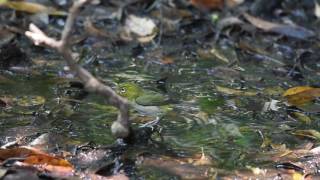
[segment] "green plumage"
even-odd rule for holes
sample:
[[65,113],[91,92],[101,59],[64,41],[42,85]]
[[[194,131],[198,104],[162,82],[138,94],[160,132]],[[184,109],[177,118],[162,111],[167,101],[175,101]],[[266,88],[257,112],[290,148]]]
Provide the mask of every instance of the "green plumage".
[[136,84],[127,82],[129,83],[123,83],[119,85],[117,91],[121,96],[125,97],[130,101],[132,101],[140,105],[145,106],[161,106],[167,104],[167,98],[162,94],[154,91],[144,90]]

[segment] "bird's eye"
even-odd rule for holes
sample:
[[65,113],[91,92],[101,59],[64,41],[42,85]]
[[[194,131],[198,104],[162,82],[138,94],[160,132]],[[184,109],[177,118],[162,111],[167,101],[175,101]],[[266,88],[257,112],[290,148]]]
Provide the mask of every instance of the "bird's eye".
[[120,93],[125,93],[126,91],[126,89],[125,88],[121,88],[120,91]]

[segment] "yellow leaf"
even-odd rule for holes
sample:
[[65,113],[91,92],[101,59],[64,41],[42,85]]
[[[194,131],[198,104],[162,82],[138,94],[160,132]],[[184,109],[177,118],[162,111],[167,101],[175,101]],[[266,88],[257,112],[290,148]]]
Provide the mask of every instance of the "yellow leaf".
[[50,15],[64,16],[68,14],[67,13],[63,11],[56,10],[56,9],[51,7],[47,7],[43,5],[35,3],[30,2],[18,1],[4,1],[3,5],[7,7],[15,10],[20,11],[31,13],[46,13]]
[[320,97],[320,88],[314,88],[307,86],[297,86],[299,87],[294,87],[287,90],[283,95],[287,100],[287,101],[290,105],[299,106],[307,103],[319,97]]
[[220,86],[216,86],[216,90],[222,93],[230,95],[234,95],[247,96],[255,96],[259,93],[252,91],[245,91],[233,89]]
[[314,89],[314,88],[307,86],[296,86],[298,87],[294,87],[289,89],[283,93],[284,98],[286,96],[295,95],[299,93],[301,93],[308,90]]

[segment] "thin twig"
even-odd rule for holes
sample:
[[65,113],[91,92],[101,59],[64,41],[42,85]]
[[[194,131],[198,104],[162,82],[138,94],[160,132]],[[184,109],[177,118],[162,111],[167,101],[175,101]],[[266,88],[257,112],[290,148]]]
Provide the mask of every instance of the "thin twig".
[[112,125],[111,129],[114,136],[118,138],[124,138],[128,136],[130,132],[129,111],[129,105],[128,101],[120,96],[109,87],[105,85],[95,78],[90,72],[78,65],[75,59],[73,58],[71,48],[68,42],[70,38],[72,30],[74,29],[75,20],[79,13],[81,7],[92,1],[90,0],[77,0],[69,10],[69,15],[67,19],[66,24],[62,33],[60,40],[56,40],[48,36],[34,24],[30,24],[29,31],[25,32],[25,35],[33,41],[35,45],[42,46],[47,46],[51,48],[56,49],[63,57],[66,61],[71,70],[84,84],[87,91],[99,94],[99,95],[104,96],[109,104],[119,109],[118,119]]

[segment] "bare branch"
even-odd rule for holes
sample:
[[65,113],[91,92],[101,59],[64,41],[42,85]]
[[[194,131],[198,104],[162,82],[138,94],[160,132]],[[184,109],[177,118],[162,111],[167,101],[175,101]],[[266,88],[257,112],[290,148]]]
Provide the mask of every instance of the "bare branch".
[[69,15],[67,19],[66,24],[62,33],[61,40],[63,44],[63,46],[67,44],[72,30],[74,25],[75,21],[76,18],[79,13],[81,7],[86,4],[91,2],[93,0],[79,0],[75,2],[74,3],[72,7],[71,7],[69,11]]
[[113,122],[111,129],[114,136],[118,138],[124,138],[128,136],[130,132],[129,109],[129,105],[126,99],[125,99],[120,96],[109,87],[103,84],[99,81],[89,72],[78,64],[72,56],[70,45],[69,46],[68,41],[71,35],[71,32],[75,23],[75,20],[79,12],[81,7],[87,3],[91,2],[91,0],[77,0],[69,10],[69,15],[67,19],[66,24],[62,33],[60,42],[48,36],[35,25],[31,24],[28,31],[24,34],[31,39],[34,43],[36,45],[48,46],[49,47],[57,50],[63,57],[66,61],[71,70],[84,84],[87,91],[99,94],[99,95],[104,96],[109,104],[118,108],[119,112],[117,119],[117,121]]
[[58,41],[54,39],[49,37],[44,33],[37,27],[33,24],[30,24],[29,26],[29,30],[31,31],[27,31],[26,30],[25,35],[33,41],[35,45],[39,46],[41,45],[45,45],[50,47],[53,48],[57,49],[60,45],[59,41]]

